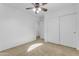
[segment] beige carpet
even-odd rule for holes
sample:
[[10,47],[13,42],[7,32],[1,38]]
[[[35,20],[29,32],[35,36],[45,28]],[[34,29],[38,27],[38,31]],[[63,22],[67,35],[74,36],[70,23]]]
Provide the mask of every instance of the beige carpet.
[[4,51],[0,52],[1,57],[2,55],[5,56],[79,56],[79,51],[76,50],[76,49],[64,46],[51,43],[47,43],[40,39],[37,40],[26,44],[24,44],[14,48],[8,49]]

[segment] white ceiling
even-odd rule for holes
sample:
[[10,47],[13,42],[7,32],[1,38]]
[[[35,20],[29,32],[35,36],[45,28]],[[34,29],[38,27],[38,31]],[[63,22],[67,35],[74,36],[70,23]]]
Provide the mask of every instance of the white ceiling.
[[[25,12],[27,12],[31,15],[36,16],[41,16],[45,14],[46,14],[46,12],[42,12],[37,15],[35,14],[34,13],[32,10],[26,10],[25,8],[29,7],[33,7],[34,6],[30,3],[3,3],[3,5],[4,5],[16,8]],[[68,5],[73,5],[70,3],[49,3],[43,7],[46,7],[48,10],[48,12],[55,12],[57,10],[61,9],[63,7],[64,8],[70,6]],[[1,5],[1,4],[0,3],[0,5]]]

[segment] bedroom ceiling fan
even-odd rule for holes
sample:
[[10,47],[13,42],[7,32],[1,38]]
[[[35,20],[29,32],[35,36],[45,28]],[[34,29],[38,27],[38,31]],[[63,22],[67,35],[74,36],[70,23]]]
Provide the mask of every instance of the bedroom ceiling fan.
[[35,7],[30,7],[25,9],[28,10],[32,9],[35,13],[36,14],[37,14],[41,11],[47,12],[47,10],[49,9],[42,7],[48,3],[33,3],[31,4]]

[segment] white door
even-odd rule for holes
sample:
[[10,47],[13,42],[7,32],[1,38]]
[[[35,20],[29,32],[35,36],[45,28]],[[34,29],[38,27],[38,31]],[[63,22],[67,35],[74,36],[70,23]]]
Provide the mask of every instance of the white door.
[[75,15],[74,14],[71,14],[62,16],[59,18],[60,22],[60,42],[63,46],[64,45],[71,47],[75,47],[76,40],[75,37],[76,31],[75,30],[75,26],[76,26],[75,22],[76,18],[75,20]]
[[48,20],[47,23],[47,36],[48,42],[50,42],[54,43],[59,44],[59,22],[58,18],[53,18],[49,17],[51,18],[46,20]]

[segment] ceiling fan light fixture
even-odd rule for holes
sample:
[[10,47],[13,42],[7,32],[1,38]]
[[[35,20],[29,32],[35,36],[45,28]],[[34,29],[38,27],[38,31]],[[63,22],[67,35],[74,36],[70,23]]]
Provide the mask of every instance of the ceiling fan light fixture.
[[38,11],[41,11],[41,8],[39,6]]
[[29,10],[29,9],[33,9],[31,10],[36,14],[40,12],[40,11],[47,12],[48,9],[46,8],[41,7],[47,4],[48,3],[32,3],[34,7],[25,8]]
[[35,13],[39,13],[41,10],[40,6],[39,8],[33,8],[33,10]]
[[36,12],[39,13],[41,11],[37,10]]
[[34,13],[36,10],[36,8],[33,8]]

